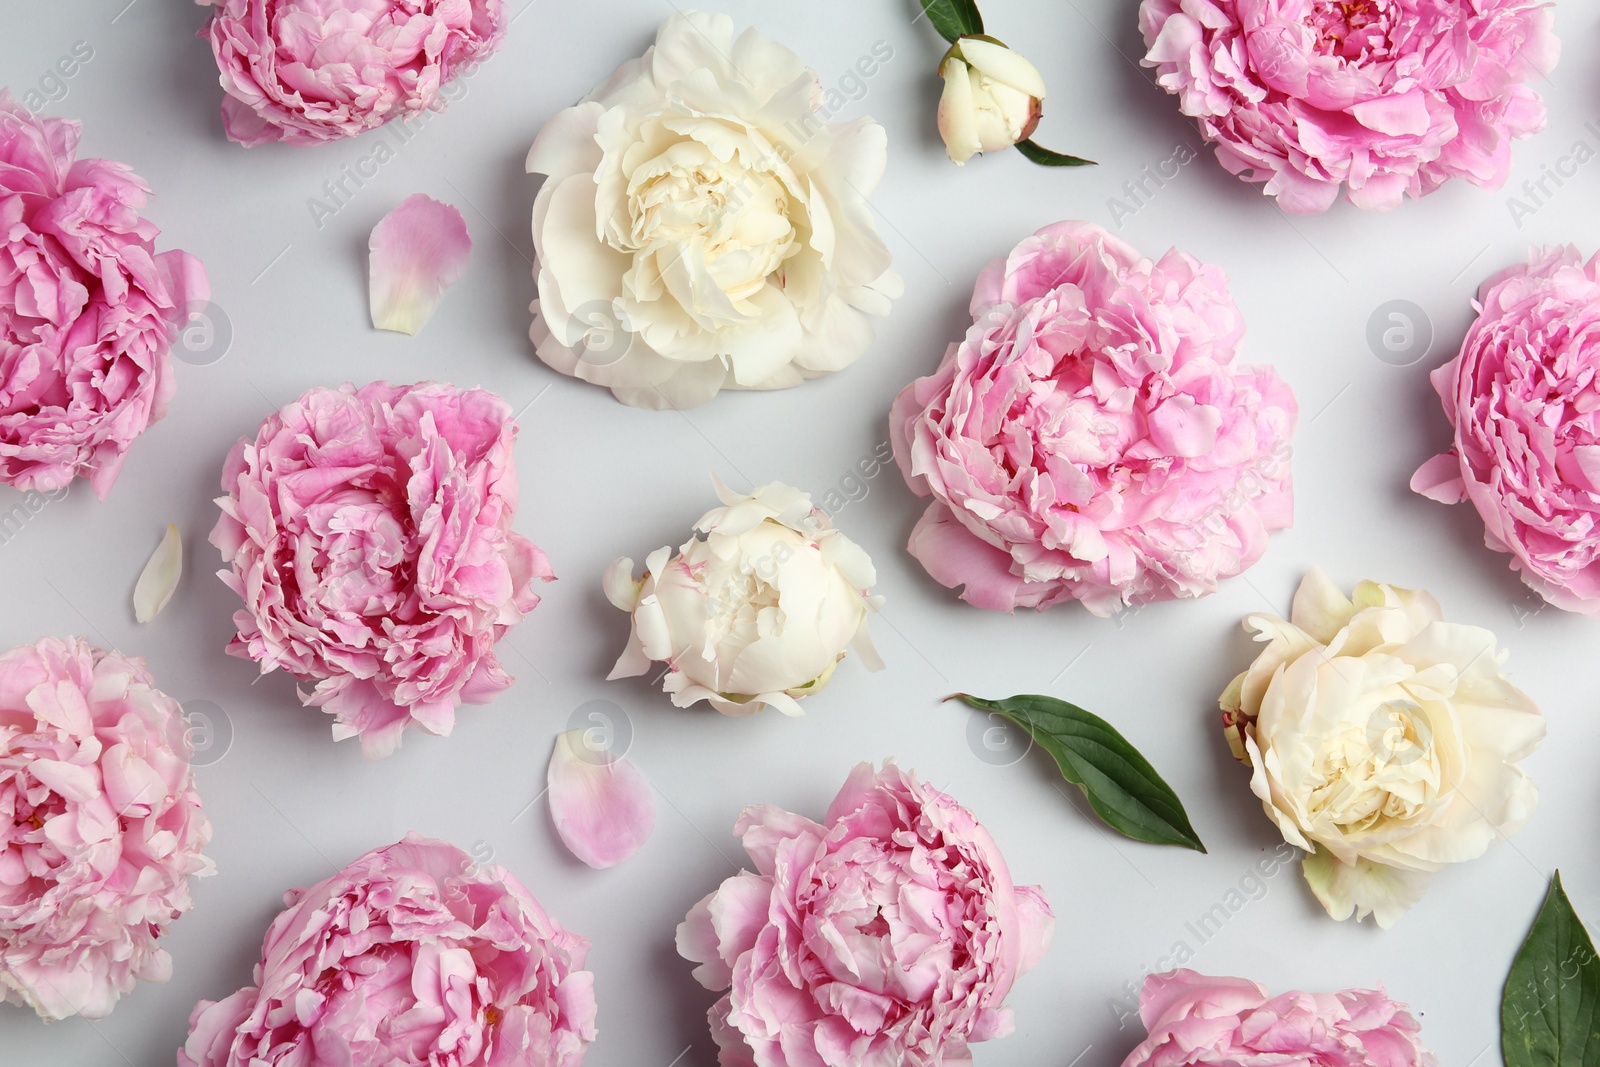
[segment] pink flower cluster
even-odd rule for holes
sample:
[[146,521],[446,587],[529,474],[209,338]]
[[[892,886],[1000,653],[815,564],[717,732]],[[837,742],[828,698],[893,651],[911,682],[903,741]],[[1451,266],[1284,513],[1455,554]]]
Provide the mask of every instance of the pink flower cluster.
[[157,688],[142,661],[92,647],[81,639],[47,639],[0,654],[0,999],[29,1006],[45,1019],[104,1018],[139,979],[164,983],[172,974],[172,957],[156,943],[166,925],[193,906],[188,879],[215,873],[202,851],[212,834],[194,787],[180,704]]
[[695,906],[677,932],[679,954],[699,964],[694,976],[710,990],[730,990],[708,1013],[722,1067],[849,1067],[866,1063],[929,1067],[969,1063],[968,1043],[1007,1036],[1013,1028],[1012,1013],[1002,1005],[1016,978],[1037,963],[1048,947],[1054,920],[1042,892],[1035,886],[1015,886],[994,842],[968,810],[890,763],[880,772],[867,763],[855,768],[820,824],[770,805],[748,807],[735,827],[757,869],[739,873]]
[[436,1067],[579,1067],[595,1034],[593,975],[582,969],[589,942],[561,928],[514,877],[499,866],[477,867],[466,853],[445,842],[409,835],[397,844],[368,853],[320,884],[285,894],[286,909],[269,926],[251,985],[218,1002],[200,1001],[190,1019],[190,1035],[177,1057],[178,1067],[319,1067],[420,1064]]
[[1476,304],[1479,314],[1458,355],[1431,375],[1454,433],[1454,447],[1424,464],[1411,482],[1415,491],[1449,504],[1469,498],[1485,521],[1487,546],[1510,554],[1525,583],[1558,608],[1593,615],[1600,614],[1600,364],[1600,255],[1586,262],[1574,246],[1536,250],[1528,262],[1504,270],[1482,283]]
[[513,450],[516,429],[508,403],[494,394],[433,383],[398,387],[381,381],[364,387],[316,388],[263,421],[254,441],[240,440],[229,454],[222,477],[221,515],[210,537],[229,566],[220,576],[245,601],[229,653],[259,662],[263,673],[281,668],[316,687],[301,700],[335,715],[334,738],[358,737],[371,758],[394,752],[408,723],[445,736],[452,730],[457,702],[483,703],[512,684],[492,650],[499,638],[539,602],[532,583],[553,578],[546,557],[531,541],[511,530],[517,497]]
[[896,398],[891,415],[891,439],[901,468],[914,492],[934,498],[911,535],[909,549],[936,580],[949,587],[964,585],[963,600],[987,609],[1042,608],[1073,597],[1101,616],[1128,604],[1207,594],[1260,559],[1269,535],[1293,520],[1289,440],[1297,414],[1293,394],[1270,368],[1235,365],[1244,326],[1221,271],[1175,249],[1153,264],[1119,239],[1088,223],[1066,221],[1041,230],[983,271],[970,304],[975,323],[932,375],[913,382]]
[[126,165],[98,159],[76,159],[81,125],[64,119],[35,117],[0,88],[0,369],[0,482],[49,494],[82,475],[103,499],[115,481],[133,439],[164,415],[175,387],[169,352],[172,334],[186,322],[189,309],[210,295],[199,260],[181,251],[155,252],[157,228],[139,216],[150,190]]
[[1560,52],[1546,0],[1142,0],[1139,20],[1148,51],[1143,63],[1157,70],[1159,84],[1180,98],[1182,112],[1197,119],[1224,167],[1249,181],[1265,182],[1265,189],[1287,212],[1316,213],[1330,208],[1343,188],[1356,206],[1377,209],[1396,208],[1405,196],[1422,197],[1453,177],[1497,189],[1509,176],[1511,142],[1543,129],[1547,109],[1528,84],[1553,70]]
[[443,89],[466,68],[497,50],[507,27],[503,0],[196,0],[216,9],[200,36],[210,41],[225,92],[221,115],[229,138],[248,147],[278,141],[303,146],[353,136],[398,117],[446,107]]
[[1141,996],[1140,1015],[1150,1036],[1130,1053],[1121,1067],[1215,1067],[1328,1065],[1342,1067],[1438,1067],[1436,1058],[1418,1041],[1419,1025],[1402,1005],[1388,999],[1382,991],[1350,990],[1330,994],[1286,993],[1273,998],[1257,983],[1242,979],[1208,977],[1187,969],[1148,977]]

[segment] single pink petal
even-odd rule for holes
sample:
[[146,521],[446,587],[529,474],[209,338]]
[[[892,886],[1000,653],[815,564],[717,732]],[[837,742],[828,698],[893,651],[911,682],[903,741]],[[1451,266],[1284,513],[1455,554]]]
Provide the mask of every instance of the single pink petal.
[[574,856],[595,869],[609,868],[628,858],[643,844],[653,830],[656,814],[652,790],[640,772],[625,759],[587,745],[584,730],[574,730],[558,735],[547,773],[550,809],[559,836]]
[[1452,451],[1432,457],[1416,471],[1410,483],[1410,488],[1421,495],[1445,504],[1455,504],[1466,498],[1466,492],[1459,457]]
[[429,319],[446,289],[463,274],[473,245],[462,214],[455,207],[416,193],[384,217],[373,230],[369,240],[370,308],[374,328],[415,335]]

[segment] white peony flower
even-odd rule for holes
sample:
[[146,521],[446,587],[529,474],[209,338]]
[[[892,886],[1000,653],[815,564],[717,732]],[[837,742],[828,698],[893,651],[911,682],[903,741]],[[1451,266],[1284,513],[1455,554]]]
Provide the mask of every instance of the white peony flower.
[[1038,124],[1046,91],[1042,77],[1032,63],[990,37],[962,37],[947,51],[939,72],[944,84],[937,115],[938,127],[951,160],[961,166],[975,154],[1006,149],[1031,136]]
[[1252,787],[1287,841],[1311,853],[1302,864],[1306,880],[1329,914],[1337,919],[1372,914],[1385,929],[1419,899],[1435,870],[1480,856],[1494,839],[1511,835],[1531,816],[1538,791],[1518,763],[1536,749],[1545,734],[1545,719],[1531,700],[1500,673],[1505,656],[1488,630],[1444,621],[1438,604],[1429,594],[1363,581],[1348,600],[1319,568],[1305,577],[1294,599],[1289,620],[1256,614],[1244,622],[1267,646],[1251,667],[1233,681],[1220,700],[1235,755],[1253,768]]
[[647,558],[644,579],[635,580],[632,559],[617,559],[605,576],[606,597],[617,607],[632,614],[632,629],[627,646],[609,678],[643,675],[658,661],[669,667],[662,687],[681,708],[703,699],[725,715],[746,715],[769,705],[788,715],[802,714],[796,699],[822,690],[851,646],[872,671],[883,667],[870,641],[866,617],[883,603],[869,592],[877,577],[867,553],[837,530],[803,491],[774,482],[744,497],[716,482],[721,506],[708,512],[695,525],[697,533],[674,554],[663,546]]
[[778,389],[840,369],[856,360],[874,338],[868,315],[884,315],[903,288],[865,202],[886,166],[886,131],[870,118],[828,125],[815,113],[823,100],[820,79],[791,52],[749,29],[735,40],[729,17],[687,12],[667,19],[644,57],[630,61],[584,101],[560,113],[543,128],[528,155],[527,170],[548,175],[532,212],[538,292],[530,334],[540,358],[561,372],[606,386],[624,403],[650,408],[682,408],[704,403],[723,388]]

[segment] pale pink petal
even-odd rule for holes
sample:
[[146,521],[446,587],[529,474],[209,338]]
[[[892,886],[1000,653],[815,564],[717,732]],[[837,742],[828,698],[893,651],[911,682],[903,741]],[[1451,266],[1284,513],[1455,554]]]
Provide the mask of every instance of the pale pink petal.
[[1466,495],[1459,457],[1455,453],[1449,452],[1432,457],[1416,471],[1410,483],[1410,488],[1421,495],[1446,504],[1455,504],[1464,499]]
[[473,245],[462,214],[455,207],[416,193],[383,218],[373,230],[369,241],[370,307],[375,328],[415,335],[429,319],[446,289],[463,274]]
[[550,808],[558,834],[572,854],[591,867],[602,869],[616,865],[631,856],[652,833],[656,815],[652,791],[642,774],[625,759],[587,747],[584,730],[574,730],[558,735],[547,773]]

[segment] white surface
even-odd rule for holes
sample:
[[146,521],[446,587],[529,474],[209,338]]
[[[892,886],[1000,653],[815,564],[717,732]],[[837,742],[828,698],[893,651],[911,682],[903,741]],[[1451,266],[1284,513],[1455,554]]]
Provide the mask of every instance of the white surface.
[[[1460,341],[1477,282],[1540,240],[1600,244],[1600,164],[1589,164],[1519,231],[1501,194],[1458,185],[1386,216],[1339,207],[1325,217],[1291,220],[1201,152],[1120,230],[1151,256],[1175,243],[1226,268],[1248,321],[1247,358],[1274,362],[1295,387],[1303,411],[1294,454],[1299,516],[1259,566],[1206,601],[1151,607],[1119,623],[1069,607],[1008,618],[970,608],[930,581],[902,547],[921,506],[890,468],[836,518],[874,557],[889,606],[874,630],[890,669],[875,676],[848,662],[802,720],[675,709],[643,680],[605,683],[628,622],[602,599],[598,577],[611,558],[677,543],[711,499],[711,470],[742,486],[779,478],[824,494],[883,441],[889,401],[959,334],[976,271],[1036,227],[1071,216],[1112,224],[1107,197],[1197,135],[1139,69],[1134,0],[987,0],[990,31],[1024,46],[1051,86],[1041,142],[1100,160],[1098,169],[1048,172],[1012,153],[950,167],[932,130],[940,44],[907,0],[717,1],[722,10],[795,48],[832,86],[880,39],[896,54],[840,116],[873,113],[890,130],[889,174],[874,201],[908,291],[859,365],[828,379],[774,395],[727,394],[689,414],[637,412],[536,362],[526,338],[533,180],[521,163],[539,125],[647,45],[673,4],[659,0],[536,1],[515,20],[505,49],[320,231],[306,206],[325,181],[373,154],[380,133],[325,147],[243,149],[224,140],[212,56],[193,35],[205,12],[180,0],[8,0],[0,17],[0,72],[19,95],[82,39],[95,53],[47,112],[84,120],[83,154],[126,161],[153,185],[162,245],[198,254],[235,329],[232,351],[214,366],[180,366],[172,413],[137,442],[109,500],[98,503],[82,483],[0,545],[0,647],[71,632],[144,656],[167,691],[224,708],[235,735],[229,754],[198,772],[220,875],[196,885],[197,908],[169,929],[174,981],[136,990],[107,1021],[43,1025],[22,1009],[0,1007],[0,1065],[170,1065],[192,1005],[243,985],[284,889],[308,884],[411,829],[494,852],[566,926],[591,938],[601,1011],[593,1067],[685,1067],[713,1062],[702,1011],[712,1002],[671,947],[675,922],[742,860],[729,829],[743,804],[767,800],[819,817],[854,762],[893,755],[970,806],[996,835],[1018,882],[1043,882],[1059,916],[1055,946],[1012,995],[1018,1032],[974,1049],[978,1065],[1115,1067],[1143,1033],[1133,1019],[1120,1031],[1112,1001],[1185,942],[1202,971],[1248,975],[1276,988],[1328,989],[1381,982],[1423,1014],[1426,1038],[1445,1065],[1497,1063],[1500,983],[1555,866],[1590,923],[1600,923],[1597,624],[1540,605],[1482,543],[1479,518],[1409,494],[1407,477],[1449,433],[1425,374]],[[231,442],[309,386],[381,378],[485,385],[523,407],[518,528],[546,549],[561,580],[500,647],[518,683],[490,706],[464,709],[449,740],[410,732],[396,757],[368,765],[355,742],[331,743],[327,716],[298,706],[290,679],[223,655],[237,601],[212,575],[219,559],[207,542],[220,465]],[[1299,575],[1317,561],[1346,586],[1365,576],[1433,590],[1451,617],[1492,627],[1511,650],[1510,671],[1549,713],[1551,741],[1529,762],[1543,805],[1523,835],[1438,878],[1426,901],[1390,931],[1327,920],[1290,867],[1204,944],[1185,926],[1222,901],[1277,842],[1219,732],[1215,695],[1250,656],[1238,619],[1249,610],[1284,610]],[[1210,856],[1128,843],[1101,831],[1039,753],[1007,769],[982,763],[967,746],[972,713],[937,701],[956,688],[992,695],[1044,691],[1080,702],[1117,723],[1182,795]],[[540,790],[552,738],[579,706],[600,699],[625,708],[636,736],[631,756],[660,790],[661,823],[643,851],[621,869],[592,873],[561,851],[542,802],[514,821]],[[368,326],[364,251],[370,226],[408,194],[421,191],[459,205],[477,243],[469,270],[419,337],[378,334]],[[1599,14],[1575,0],[1556,13],[1566,56],[1547,87],[1551,128],[1516,148],[1516,186],[1568,153],[1595,113]],[[1396,297],[1425,306],[1439,335],[1427,360],[1401,369],[1375,359],[1364,340],[1369,314]],[[133,623],[132,584],[169,520],[185,534],[187,572],[171,606],[150,626]],[[0,490],[0,514],[21,497]]]

